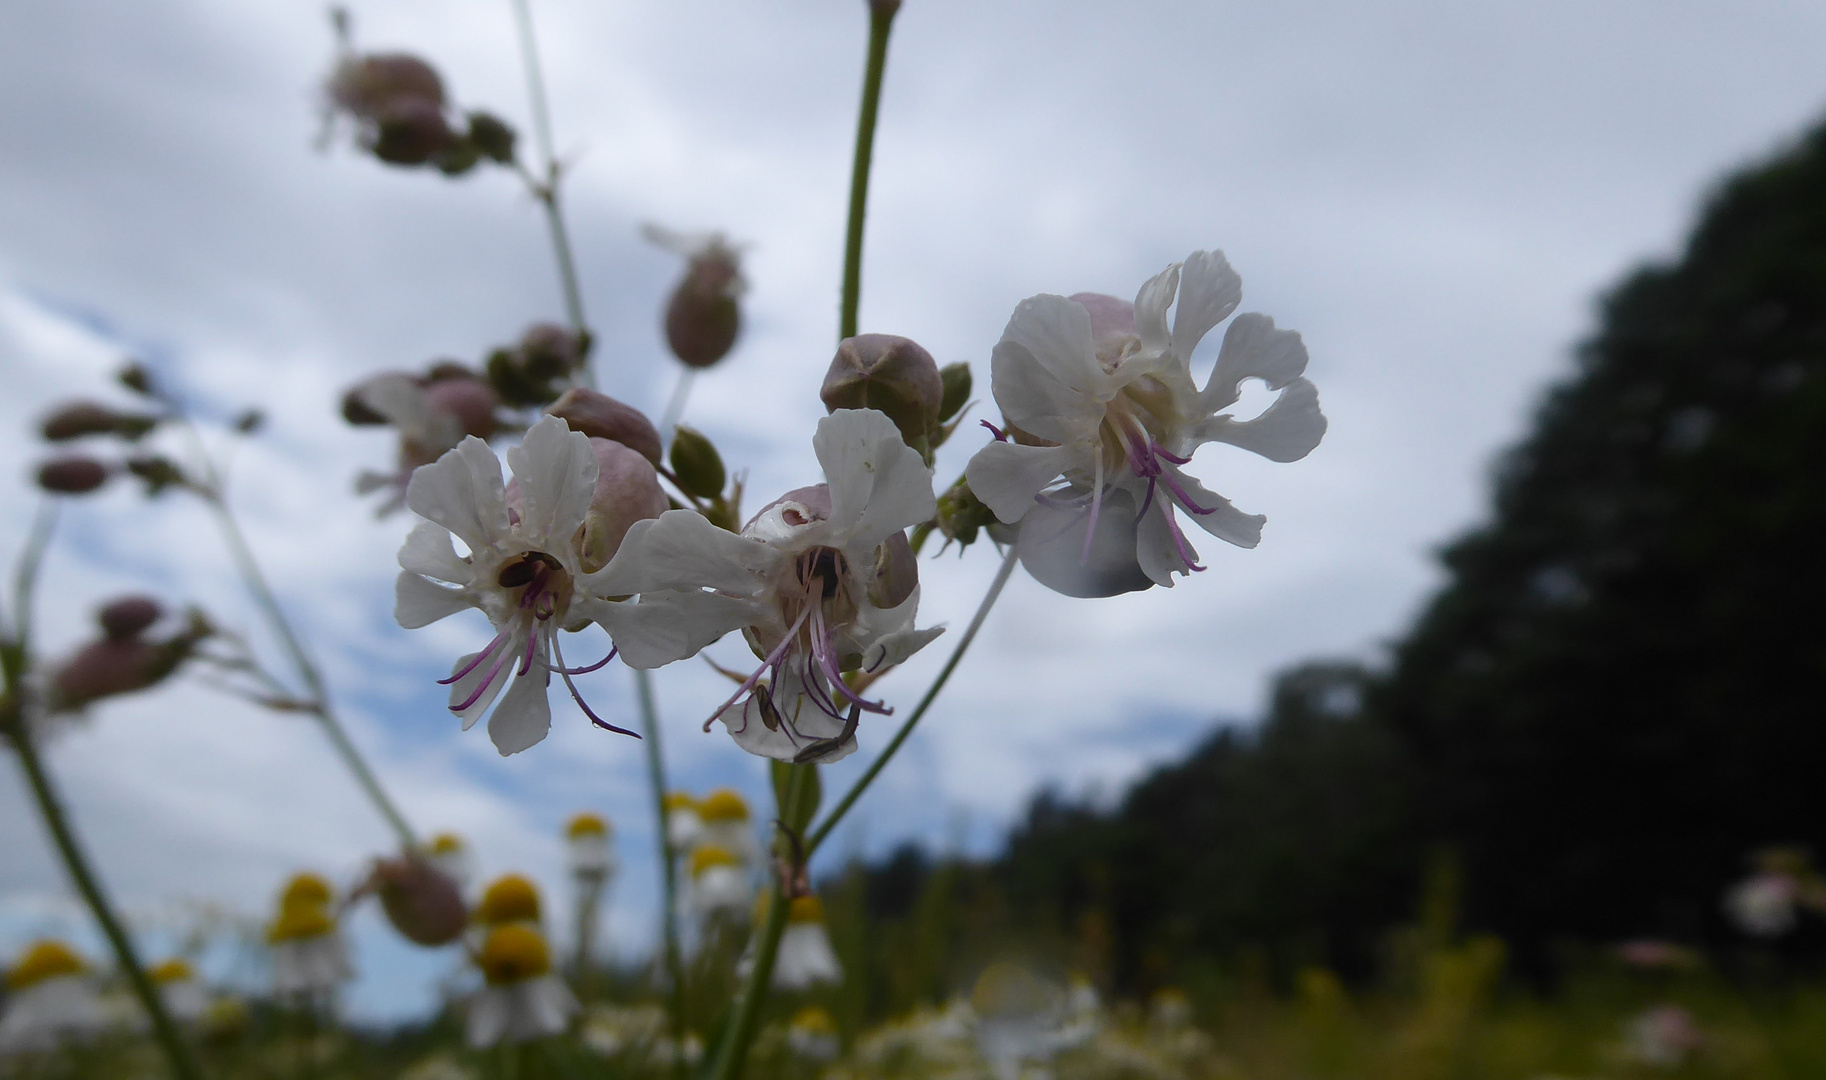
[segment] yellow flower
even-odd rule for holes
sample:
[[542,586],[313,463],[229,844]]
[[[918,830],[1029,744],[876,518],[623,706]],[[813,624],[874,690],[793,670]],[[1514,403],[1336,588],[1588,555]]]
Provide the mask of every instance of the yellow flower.
[[283,903],[277,918],[268,928],[267,939],[273,944],[319,937],[332,932],[335,924],[325,904],[308,900]]
[[699,816],[706,822],[714,823],[721,822],[747,821],[750,816],[749,808],[741,795],[731,789],[721,788],[712,792],[702,800],[698,807]]
[[699,846],[692,851],[689,863],[689,875],[695,879],[713,867],[724,866],[740,868],[742,862],[735,854],[719,846],[706,844]]
[[438,856],[454,855],[465,850],[466,845],[460,836],[449,832],[436,834],[431,841],[429,849],[430,854]]
[[793,899],[789,905],[787,918],[790,923],[821,923],[825,917],[820,899],[812,894]]
[[280,901],[281,907],[288,907],[297,903],[307,903],[321,905],[328,905],[333,900],[333,890],[325,878],[309,872],[298,874],[291,878],[281,895]]
[[182,958],[174,957],[162,962],[150,969],[148,975],[153,982],[161,985],[192,980],[196,978],[193,966]]
[[476,957],[477,963],[489,985],[501,985],[518,982],[546,974],[551,968],[549,950],[544,938],[537,930],[521,922],[497,926],[490,931]]
[[537,887],[526,877],[514,873],[500,877],[487,887],[475,911],[475,920],[483,924],[494,925],[517,922],[537,922],[540,917],[540,902]]
[[609,831],[609,824],[602,816],[588,812],[581,812],[570,818],[566,831],[569,839],[576,840],[585,837],[606,837]]
[[11,991],[19,991],[56,977],[83,973],[89,969],[83,959],[63,942],[51,939],[41,939],[32,944],[18,963],[7,973],[6,982]]

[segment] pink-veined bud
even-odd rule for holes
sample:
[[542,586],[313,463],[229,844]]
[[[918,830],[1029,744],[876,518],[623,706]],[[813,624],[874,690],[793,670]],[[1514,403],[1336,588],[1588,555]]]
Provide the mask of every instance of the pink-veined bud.
[[661,463],[661,441],[658,431],[649,419],[638,410],[606,395],[580,387],[572,387],[547,408],[547,413],[565,420],[569,427],[594,439],[608,439],[636,451],[654,465]]
[[441,79],[433,67],[419,58],[403,52],[347,56],[337,64],[326,86],[326,90],[333,104],[360,120],[377,120],[391,106],[401,100],[418,100],[441,109],[446,99]]
[[37,484],[47,492],[67,495],[86,494],[99,489],[107,481],[110,471],[104,463],[86,455],[63,455],[42,463],[37,472]]
[[415,855],[376,860],[367,880],[355,890],[352,900],[369,893],[376,895],[388,920],[401,935],[418,945],[429,947],[441,946],[459,938],[468,924],[469,914],[457,884],[427,860]]
[[135,637],[154,624],[162,615],[162,608],[156,599],[145,596],[125,596],[109,602],[98,611],[97,620],[107,638],[114,640],[122,640]]
[[619,548],[629,528],[637,521],[658,517],[670,507],[653,464],[641,453],[619,442],[601,438],[592,438],[590,442],[598,463],[599,472],[594,495],[585,519],[581,563],[586,572],[593,572],[607,564]]
[[864,334],[841,341],[821,387],[820,396],[829,411],[841,409],[875,409],[887,415],[895,424],[908,446],[928,455],[939,426],[945,388],[936,363],[930,353],[911,339],[887,334]]
[[[51,673],[49,702],[55,711],[75,711],[100,698],[148,689],[171,675],[192,654],[197,644],[215,632],[201,612],[191,609],[186,626],[161,640],[147,639],[137,633],[121,637],[109,637],[89,643]],[[143,608],[136,617],[143,616]]]
[[464,434],[486,439],[493,436],[497,427],[496,409],[499,404],[499,397],[486,382],[472,376],[465,375],[434,380],[425,389],[428,408],[433,412],[455,418]]

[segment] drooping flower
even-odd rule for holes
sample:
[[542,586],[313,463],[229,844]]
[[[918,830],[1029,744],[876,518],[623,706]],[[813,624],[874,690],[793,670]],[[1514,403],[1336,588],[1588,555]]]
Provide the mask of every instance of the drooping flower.
[[721,848],[732,853],[745,863],[753,862],[759,849],[754,830],[751,811],[746,800],[736,790],[726,787],[713,790],[697,803],[696,810],[700,824],[696,842]]
[[[407,493],[408,506],[428,520],[413,528],[401,550],[395,618],[405,628],[421,627],[473,606],[487,614],[497,634],[481,651],[461,657],[445,683],[451,685],[450,707],[467,729],[492,708],[488,732],[502,755],[520,752],[543,739],[551,727],[547,688],[555,671],[594,724],[624,734],[634,734],[600,719],[581,699],[571,676],[598,669],[613,657],[575,669],[566,666],[557,632],[582,630],[614,605],[579,587],[586,575],[602,569],[634,521],[657,516],[666,504],[651,465],[641,455],[617,443],[571,431],[561,418],[545,417],[507,455],[515,480],[504,485],[498,461],[485,442],[473,436],[412,476]],[[455,553],[453,535],[469,549],[465,556]]]
[[473,1048],[538,1039],[564,1031],[579,1007],[574,996],[552,969],[549,946],[538,929],[525,923],[510,923],[491,928],[475,957],[486,983],[470,1002],[467,1014],[467,1039]]
[[990,964],[979,976],[972,990],[971,1003],[975,1019],[975,1035],[978,1051],[1002,1080],[1017,1080],[1024,1062],[1050,1058],[1058,1049],[1058,1034],[1064,1018],[1064,996],[1057,987],[1022,965],[1005,960]]
[[786,927],[779,942],[772,979],[774,987],[789,990],[803,990],[822,983],[832,983],[842,980],[842,971],[825,925],[822,905],[817,897],[808,895],[790,900]]
[[458,365],[439,364],[423,377],[397,371],[384,372],[366,379],[344,394],[343,417],[356,426],[386,424],[398,435],[397,463],[392,473],[365,471],[356,480],[356,491],[362,494],[383,490],[390,493],[377,509],[377,516],[385,516],[403,506],[411,473],[458,445],[465,436],[491,439],[501,427],[495,412],[501,401],[489,384]]
[[[1233,312],[1241,296],[1240,280],[1219,252],[1200,251],[1144,283],[1133,304],[1103,295],[1035,296],[1018,305],[992,355],[992,393],[1011,427],[972,459],[966,471],[972,491],[1006,523],[1024,522],[1019,550],[1024,563],[1039,581],[1069,595],[1096,596],[1173,583],[1173,576],[1203,569],[1180,524],[1179,512],[1218,539],[1246,548],[1258,544],[1264,517],[1243,513],[1182,470],[1202,444],[1226,442],[1279,462],[1298,460],[1315,448],[1327,428],[1314,385],[1303,377],[1308,356],[1297,332],[1276,329],[1270,317],[1246,312],[1230,323],[1210,378],[1198,389],[1191,374],[1191,355],[1205,335]],[[1261,415],[1247,421],[1230,414],[1247,379],[1259,379],[1279,395]]]
[[1798,881],[1786,873],[1762,871],[1736,884],[1726,894],[1724,905],[1727,914],[1739,929],[1749,935],[1766,938],[1779,938],[1794,929],[1797,924]]
[[942,631],[914,628],[918,602],[917,566],[903,531],[935,513],[930,471],[886,416],[873,410],[839,410],[819,421],[813,445],[828,482],[790,492],[761,510],[738,535],[725,532],[694,512],[672,511],[630,528],[621,555],[588,583],[592,592],[607,596],[641,594],[635,605],[602,605],[604,620],[630,666],[653,667],[689,656],[731,630],[740,629],[761,662],[704,726],[719,720],[748,752],[783,760],[833,761],[854,751],[860,714],[892,712],[883,702],[866,700],[842,681],[845,672],[878,673],[905,660]]
[[21,1053],[48,1050],[67,1040],[82,1040],[93,1036],[109,1026],[109,1014],[86,961],[62,941],[47,939],[34,942],[6,975],[7,994],[4,1013],[0,1015],[0,1053]]

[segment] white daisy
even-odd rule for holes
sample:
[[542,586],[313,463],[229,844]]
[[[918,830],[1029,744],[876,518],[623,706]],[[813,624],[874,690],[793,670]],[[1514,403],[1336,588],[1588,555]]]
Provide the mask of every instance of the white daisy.
[[[1258,314],[1241,314],[1230,324],[1212,374],[1201,391],[1189,369],[1193,351],[1208,332],[1233,312],[1241,296],[1240,280],[1219,252],[1196,252],[1143,285],[1133,304],[1102,295],[1036,296],[1018,305],[992,355],[992,391],[1012,430],[976,454],[966,469],[971,489],[1004,523],[1020,522],[1041,507],[1019,546],[1025,566],[1044,584],[1072,595],[1093,596],[1173,583],[1173,575],[1202,569],[1177,520],[1181,510],[1212,536],[1246,548],[1258,544],[1264,517],[1242,513],[1182,470],[1201,444],[1228,442],[1278,462],[1296,461],[1314,449],[1327,429],[1313,384],[1302,377],[1308,356],[1297,332],[1276,329],[1271,318]],[[1243,381],[1254,378],[1280,393],[1260,416],[1241,421],[1226,411],[1238,402]],[[1170,330],[1166,314],[1178,296]]]
[[6,972],[7,993],[4,1013],[0,1015],[0,1053],[27,1053],[51,1050],[66,1040],[78,1041],[92,1037],[110,1025],[110,1016],[87,963],[67,945],[56,940],[40,940],[31,945],[19,962]]
[[[481,439],[467,437],[452,451],[414,473],[406,494],[409,507],[428,520],[412,529],[398,556],[403,570],[396,585],[396,618],[402,627],[419,628],[470,607],[482,609],[496,629],[496,638],[480,651],[460,658],[446,684],[451,684],[450,708],[468,728],[493,707],[488,733],[503,756],[521,751],[544,739],[551,725],[547,689],[553,671],[559,674],[581,708],[597,726],[632,735],[598,717],[583,701],[570,677],[602,667],[615,655],[577,669],[566,667],[557,631],[583,629],[612,606],[578,587],[586,574],[604,565],[634,519],[657,516],[666,504],[654,473],[643,457],[620,444],[571,431],[563,420],[547,416],[529,430],[522,444],[506,453],[515,481],[504,485],[496,455]],[[614,485],[597,484],[604,472],[618,477]],[[453,536],[469,549],[460,557],[453,547]]]
[[738,535],[724,531],[692,511],[672,511],[631,527],[618,558],[587,583],[591,592],[606,596],[641,594],[638,604],[603,605],[602,618],[631,667],[653,667],[692,655],[730,630],[741,629],[761,663],[705,725],[720,720],[746,751],[780,760],[833,761],[853,752],[859,714],[892,712],[885,704],[845,692],[841,679],[844,672],[876,673],[905,660],[942,631],[914,629],[918,602],[917,569],[903,531],[935,513],[930,470],[886,416],[874,410],[839,410],[820,420],[813,444],[828,483],[795,490],[764,508]]
[[551,968],[549,948],[540,932],[530,924],[515,922],[492,928],[475,956],[486,983],[470,1001],[466,1017],[467,1039],[472,1047],[481,1048],[508,1042],[522,1042],[564,1032],[579,1006],[573,994]]
[[583,811],[573,816],[567,824],[566,837],[571,872],[577,879],[601,882],[611,876],[617,867],[609,823],[599,815]]
[[816,896],[803,896],[790,901],[786,926],[778,945],[772,979],[774,987],[789,990],[804,990],[819,984],[839,982],[842,971],[824,922],[822,904]]

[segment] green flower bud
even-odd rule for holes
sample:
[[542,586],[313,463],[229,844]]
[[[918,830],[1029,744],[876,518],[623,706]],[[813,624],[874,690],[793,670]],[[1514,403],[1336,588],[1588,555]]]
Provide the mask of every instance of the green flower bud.
[[574,387],[568,390],[546,409],[547,413],[565,420],[570,428],[591,437],[612,440],[638,452],[656,467],[662,460],[660,435],[648,418],[638,410],[606,395],[581,387]]
[[147,495],[157,495],[170,486],[180,486],[187,482],[181,469],[171,460],[160,455],[140,455],[128,459],[125,463],[126,470],[145,482]]
[[997,520],[993,512],[973,494],[966,479],[960,477],[954,485],[937,498],[936,528],[946,537],[947,542],[955,542],[962,546],[967,546],[976,540],[981,529],[995,525]]
[[457,138],[447,124],[440,104],[417,96],[390,101],[375,118],[375,125],[367,140],[367,147],[380,161],[401,166],[416,166],[428,163],[452,147]]
[[500,164],[511,164],[515,159],[515,150],[517,135],[514,129],[503,120],[487,112],[477,111],[469,114],[468,140],[484,156]]
[[51,493],[69,495],[85,494],[95,491],[105,484],[110,471],[106,465],[91,457],[79,455],[65,455],[45,462],[38,468],[37,481],[42,489]]
[[941,368],[939,373],[943,389],[938,417],[941,422],[950,420],[962,410],[968,402],[973,385],[973,379],[968,363],[958,362]]
[[829,411],[841,409],[875,409],[887,415],[895,424],[907,445],[929,459],[938,427],[945,388],[934,359],[924,348],[907,338],[882,334],[862,334],[841,342],[821,387],[820,396]]
[[726,479],[726,470],[718,452],[708,438],[690,427],[679,425],[675,430],[669,457],[672,471],[682,489],[688,493],[706,499],[714,499],[721,495]]
[[137,362],[130,362],[117,373],[117,379],[122,385],[135,392],[145,396],[157,397],[157,392],[149,369]]
[[433,163],[444,175],[452,177],[460,176],[472,170],[483,158],[481,150],[465,136],[454,135],[451,143],[433,159]]

